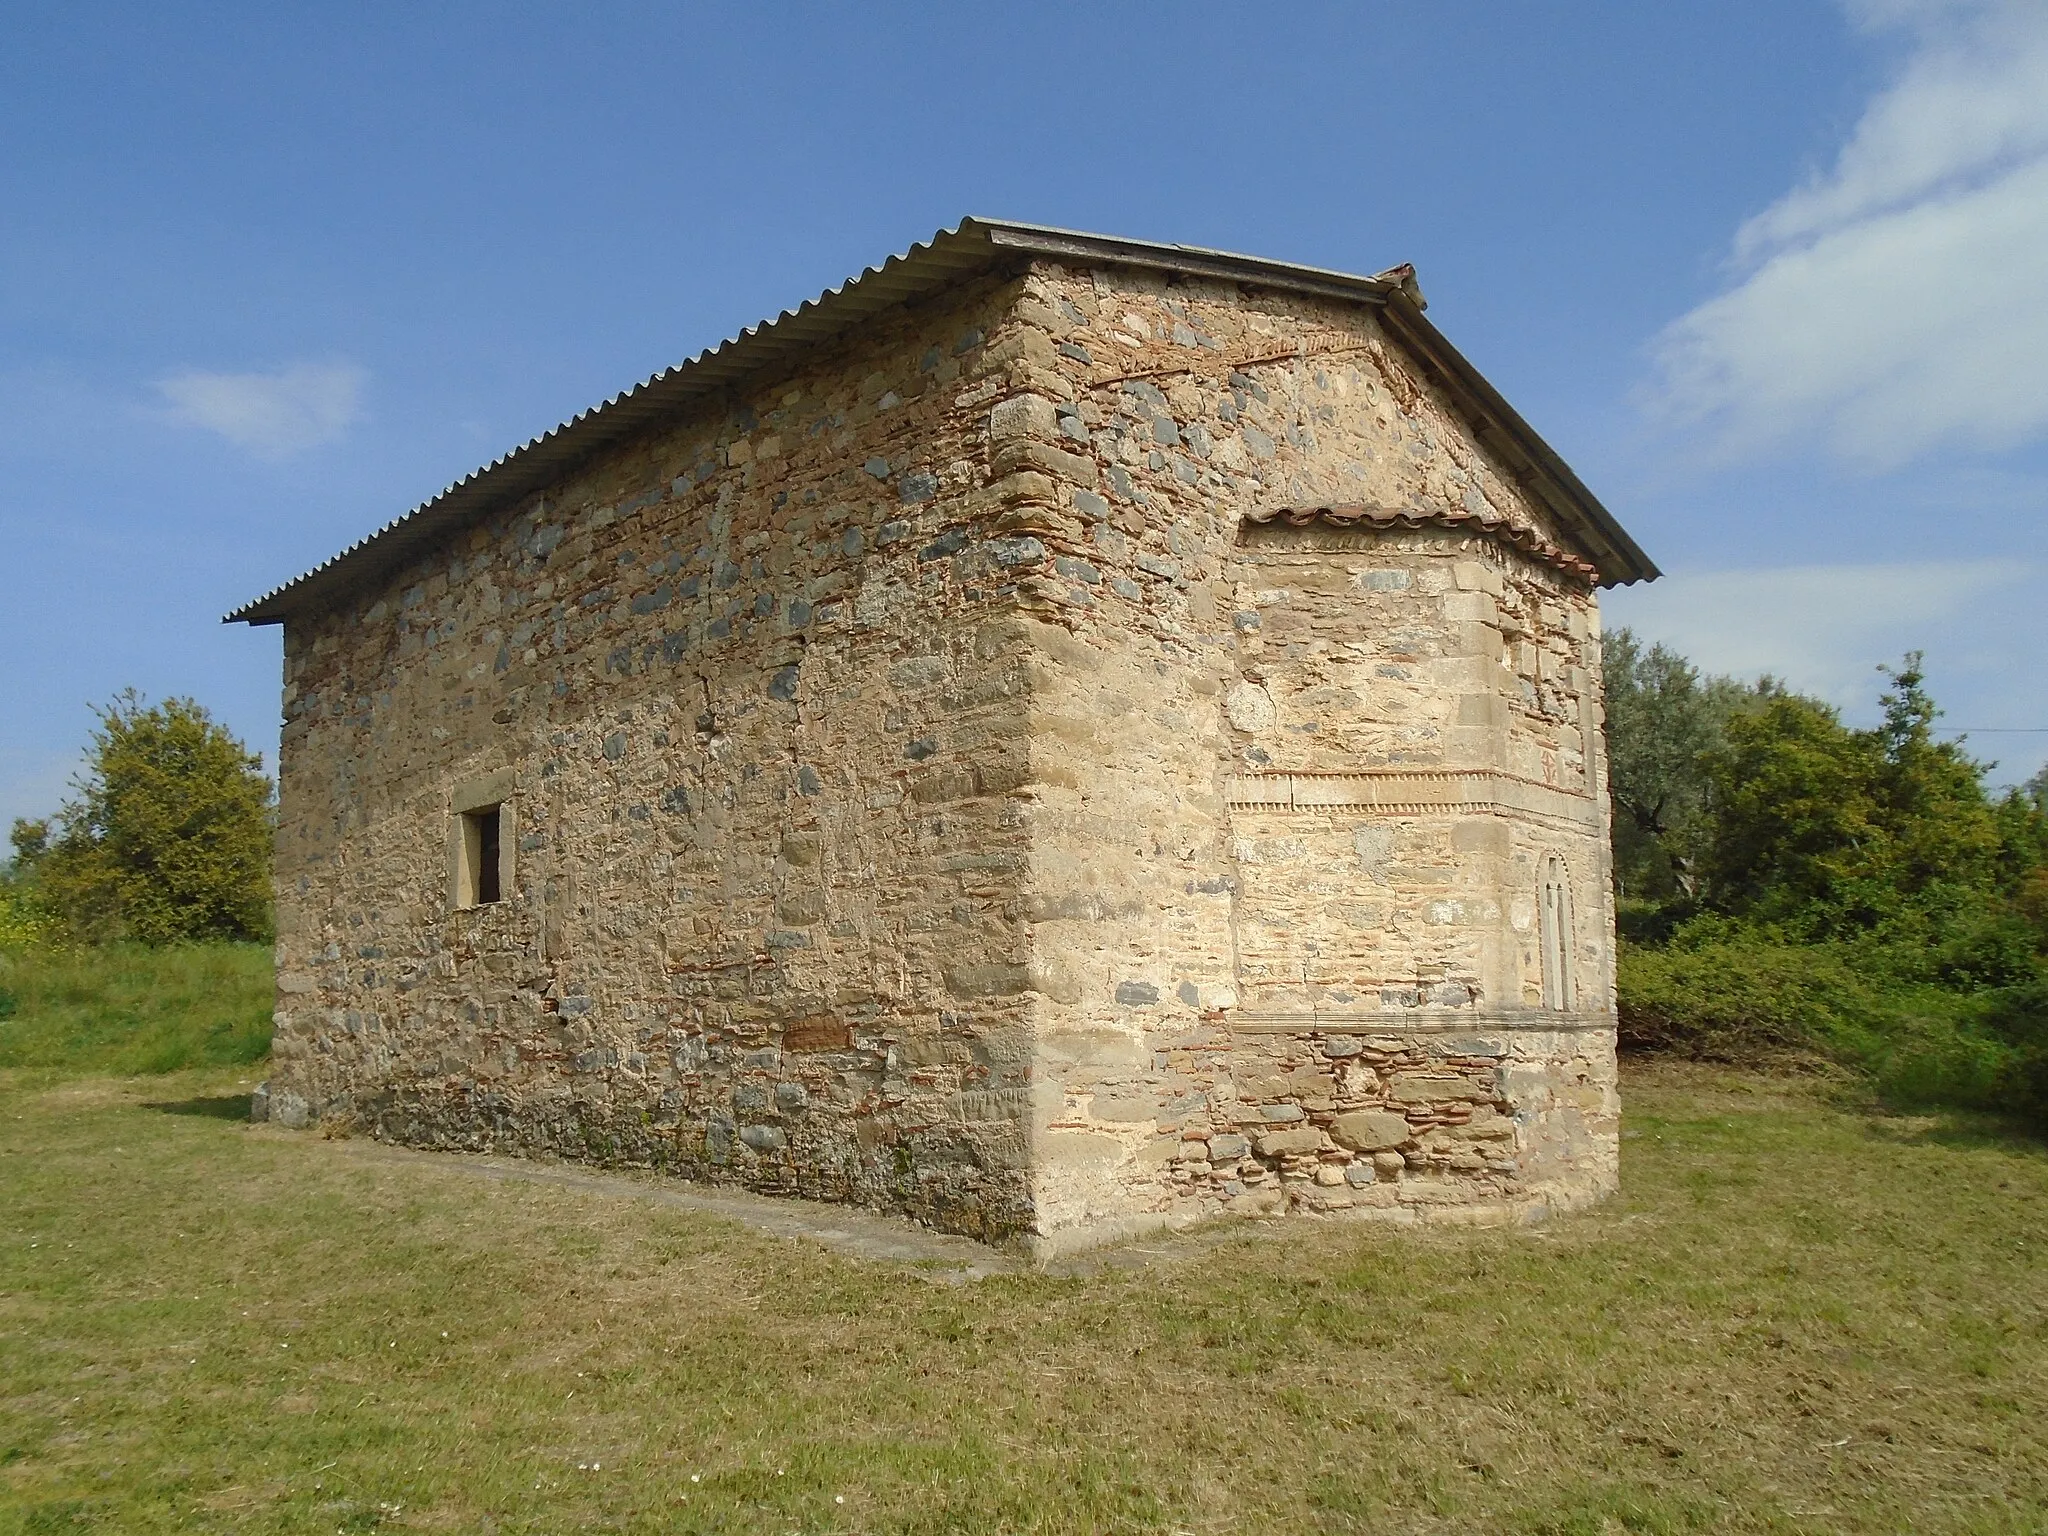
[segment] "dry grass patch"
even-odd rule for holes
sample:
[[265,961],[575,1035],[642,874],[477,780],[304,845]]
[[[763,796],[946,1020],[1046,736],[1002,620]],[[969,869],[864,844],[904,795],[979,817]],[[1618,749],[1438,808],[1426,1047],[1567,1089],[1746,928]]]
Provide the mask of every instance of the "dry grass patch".
[[1178,1246],[1144,1267],[995,1278],[961,1289],[660,1206],[372,1159],[222,1118],[232,1075],[0,1091],[0,1531],[1346,1531],[2038,1531],[2048,1496],[2048,1307],[2041,1282],[2048,1162],[2038,1147],[1958,1122],[1883,1120],[1837,1102],[1823,1083],[1672,1069],[1632,1080],[1623,1199],[1540,1232],[1400,1232],[1311,1222]]

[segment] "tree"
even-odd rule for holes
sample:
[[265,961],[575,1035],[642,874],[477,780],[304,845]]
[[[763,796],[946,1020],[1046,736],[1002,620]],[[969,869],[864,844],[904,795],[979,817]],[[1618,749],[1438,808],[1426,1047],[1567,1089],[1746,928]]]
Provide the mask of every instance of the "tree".
[[1900,668],[1879,667],[1893,687],[1880,698],[1885,721],[1878,731],[1884,763],[1878,790],[1894,840],[1892,879],[1904,889],[1918,892],[1936,884],[1989,889],[1997,884],[2001,839],[1998,818],[1982,781],[1988,765],[1971,758],[1960,741],[1936,742],[1931,728],[1941,713],[1926,690],[1921,651],[1908,652]]
[[1610,798],[1615,808],[1616,874],[1624,894],[1636,897],[1693,899],[1698,893],[1698,865],[1711,832],[1707,756],[1723,743],[1728,720],[1759,697],[1778,691],[1768,678],[1751,688],[1726,677],[1703,677],[1692,664],[1660,643],[1646,649],[1630,629],[1611,631],[1603,645]]
[[[33,858],[33,873],[44,900],[79,937],[98,939],[125,936],[153,943],[211,939],[267,939],[271,934],[271,781],[261,771],[261,760],[192,700],[173,698],[153,707],[130,688],[97,713],[91,765],[57,818],[58,830]],[[26,851],[22,824],[17,824],[17,851]]]
[[1702,865],[1709,902],[1717,910],[1778,921],[1804,915],[1818,903],[1833,909],[1888,864],[1888,837],[1874,793],[1882,758],[1875,734],[1846,729],[1833,708],[1804,696],[1785,694],[1766,699],[1758,709],[1729,722],[1724,742],[1705,759],[1715,811]]
[[1624,1039],[1712,1054],[1810,1047],[1862,1066],[1899,1101],[2014,1109],[2048,1128],[2048,774],[1995,798],[1984,788],[1987,769],[1958,741],[1939,740],[1918,652],[1885,673],[1881,724],[1866,731],[1845,726],[1835,708],[1764,681],[1718,719],[1701,679],[1681,658],[1643,651],[1623,632],[1609,662],[1618,861],[1631,826],[1695,856],[1696,899],[1637,908],[1619,960],[1618,1001]]
[[1884,723],[1869,731],[1847,728],[1832,707],[1797,696],[1777,695],[1727,722],[1724,744],[1706,757],[1714,821],[1703,867],[1708,904],[1727,913],[1792,925],[1809,939],[1845,937],[1909,919],[1920,926],[1922,943],[1938,943],[1989,922],[2006,904],[2027,867],[2026,844],[2038,841],[2038,824],[2017,803],[2001,808],[1984,792],[1982,766],[1959,743],[1936,741],[1932,729],[1939,712],[1928,695],[1917,651],[1896,669],[1881,668],[1893,686],[1882,697]]
[[2020,788],[2019,793],[2038,809],[2048,810],[2048,765],[2045,765],[2034,773]]
[[26,875],[48,850],[50,834],[50,822],[46,819],[15,818],[10,833],[10,842],[13,852],[11,871],[16,876]]

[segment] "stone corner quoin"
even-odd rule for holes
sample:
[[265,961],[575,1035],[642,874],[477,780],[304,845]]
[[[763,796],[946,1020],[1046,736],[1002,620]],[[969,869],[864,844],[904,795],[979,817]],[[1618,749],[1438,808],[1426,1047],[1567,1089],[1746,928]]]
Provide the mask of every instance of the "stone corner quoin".
[[966,276],[657,419],[553,481],[286,615],[275,1056],[264,1112],[420,1146],[564,1156],[899,1211],[946,1229],[1049,1252],[1226,1212],[1356,1212],[1390,1219],[1517,1220],[1597,1199],[1618,1179],[1612,939],[1595,584],[1572,531],[1365,302],[1176,272],[1033,256]]

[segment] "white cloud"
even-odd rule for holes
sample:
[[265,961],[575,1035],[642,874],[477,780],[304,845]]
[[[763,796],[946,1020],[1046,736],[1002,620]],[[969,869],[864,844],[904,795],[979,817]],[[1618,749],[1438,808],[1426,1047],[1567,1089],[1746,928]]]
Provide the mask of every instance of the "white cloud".
[[157,385],[177,421],[216,432],[233,443],[265,457],[280,457],[337,440],[360,414],[360,396],[367,376],[359,367],[342,364],[298,364],[273,373],[221,373],[190,371],[161,380]]
[[1647,638],[1664,641],[1709,672],[1752,678],[1765,672],[1846,708],[1868,708],[1877,690],[1876,664],[1895,661],[1910,649],[1928,648],[1974,672],[1987,664],[2002,673],[2004,657],[1988,656],[1971,639],[2003,591],[2033,582],[2033,567],[2010,559],[1796,567],[1669,576],[1644,589],[1621,589],[1602,597],[1609,625],[1627,624]]
[[1817,438],[1859,470],[1888,470],[1936,446],[2009,448],[2048,431],[2048,7],[2039,0],[1861,0],[1851,12],[1868,29],[1908,33],[1906,61],[1894,82],[1872,101],[1833,164],[1744,225],[1734,240],[1737,284],[1673,323],[1657,340],[1662,407],[1675,419],[1704,428],[1726,457],[1746,457],[1798,439]]

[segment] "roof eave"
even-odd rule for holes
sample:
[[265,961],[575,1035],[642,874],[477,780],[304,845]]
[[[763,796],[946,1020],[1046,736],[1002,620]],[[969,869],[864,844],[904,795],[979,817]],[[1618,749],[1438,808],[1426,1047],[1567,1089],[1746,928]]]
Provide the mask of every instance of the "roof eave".
[[1482,437],[1528,478],[1570,531],[1587,542],[1606,585],[1651,579],[1659,572],[1578,477],[1422,314],[1425,302],[1409,265],[1364,277],[1197,247],[1137,241],[1010,221],[969,218],[788,312],[756,325],[580,414],[485,466],[320,565],[225,616],[223,622],[268,625],[383,574],[445,535],[560,478],[593,455],[701,398],[717,394],[806,348],[828,341],[884,309],[924,296],[1010,256],[1129,266],[1264,286],[1382,307],[1393,332],[1429,366],[1470,415]]
[[1394,294],[1385,305],[1383,319],[1393,333],[1434,372],[1438,383],[1461,405],[1480,440],[1516,468],[1592,556],[1604,587],[1658,579],[1661,571],[1564,460],[1405,295]]

